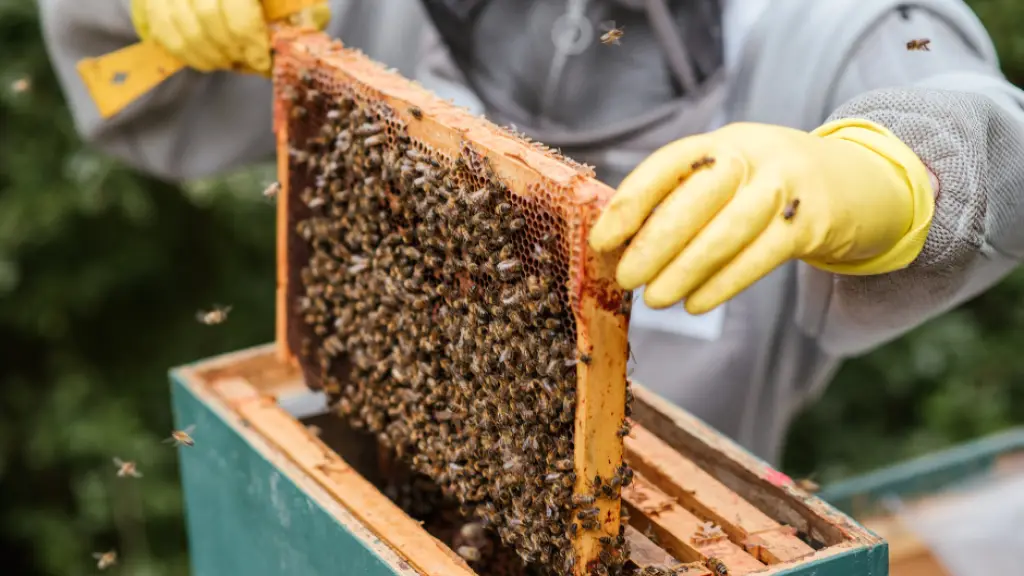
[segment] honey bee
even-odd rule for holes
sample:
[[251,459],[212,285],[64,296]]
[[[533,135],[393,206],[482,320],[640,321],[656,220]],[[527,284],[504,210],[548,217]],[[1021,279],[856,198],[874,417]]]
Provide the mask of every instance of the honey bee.
[[205,325],[218,325],[224,322],[228,319],[228,315],[232,308],[231,306],[214,305],[212,309],[205,311],[201,310],[197,312],[196,317],[199,322]]
[[417,120],[421,120],[423,116],[422,111],[417,107],[413,106],[409,108],[409,113]]
[[609,22],[602,23],[601,28],[604,32],[600,38],[600,41],[605,45],[619,45],[621,39],[624,35],[624,29],[616,26],[613,20]]
[[279,181],[273,181],[264,189],[262,194],[264,198],[268,199],[272,199],[276,198],[280,191],[282,187]]
[[706,562],[706,567],[716,576],[728,576],[729,573],[726,565],[719,559],[715,557],[709,557]]
[[474,541],[479,541],[485,537],[484,527],[479,523],[475,522],[471,522],[463,525],[460,529],[460,533],[464,539]]
[[692,538],[693,542],[699,545],[719,541],[727,537],[721,528],[715,525],[713,522],[707,521],[700,525]]
[[104,570],[115,565],[118,559],[116,551],[113,550],[101,553],[93,553],[93,558],[97,560],[97,569]]
[[593,505],[596,499],[593,495],[583,494],[574,494],[572,497],[572,503],[574,507],[588,506]]
[[165,439],[164,442],[171,443],[175,446],[181,446],[194,447],[194,441],[191,436],[196,426],[193,424],[182,430],[174,430],[169,438]]
[[457,553],[468,562],[476,562],[480,561],[482,556],[479,549],[473,546],[461,546],[457,548]]
[[599,508],[595,507],[579,511],[576,516],[578,520],[584,520],[598,516],[600,512]]
[[516,259],[512,259],[499,262],[496,268],[499,274],[504,278],[510,278],[515,276],[522,271],[522,265],[520,261]]
[[601,525],[597,520],[589,519],[581,522],[581,528],[584,530],[595,530]]
[[628,421],[624,421],[617,432],[617,434],[621,439],[629,435],[631,430],[631,425]]
[[713,166],[715,162],[715,158],[706,155],[701,158],[695,161],[691,165],[691,170],[696,171],[700,169]]
[[797,487],[809,493],[815,493],[820,490],[820,486],[810,478],[804,478],[796,481],[795,484]]
[[20,94],[28,91],[31,87],[31,81],[28,77],[24,77],[16,80],[11,84],[11,91],[16,94]]
[[114,465],[118,467],[117,476],[122,477],[130,476],[136,478],[141,478],[142,474],[137,470],[136,463],[132,461],[122,461],[120,458],[114,457],[113,460]]
[[906,43],[906,47],[908,51],[930,51],[929,47],[931,40],[927,38],[923,38],[919,39],[915,39],[911,40]]
[[783,219],[788,221],[792,219],[796,215],[797,209],[800,205],[800,201],[797,197],[788,203],[785,207],[782,214]]

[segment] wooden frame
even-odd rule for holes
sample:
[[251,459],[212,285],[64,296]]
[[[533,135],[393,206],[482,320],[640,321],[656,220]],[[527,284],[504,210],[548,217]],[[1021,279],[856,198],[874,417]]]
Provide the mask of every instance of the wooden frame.
[[[174,370],[176,426],[182,428],[195,423],[196,447],[181,449],[195,574],[233,573],[256,562],[248,556],[272,554],[274,549],[247,552],[234,559],[214,556],[213,547],[225,545],[224,518],[249,514],[250,506],[268,509],[260,519],[234,520],[235,539],[250,541],[249,531],[258,531],[297,563],[300,556],[323,554],[324,550],[295,539],[297,520],[281,520],[318,507],[320,531],[315,541],[338,540],[367,563],[367,574],[471,575],[475,572],[448,548],[428,534],[278,403],[290,395],[306,393],[298,370],[277,355],[274,346],[263,346]],[[730,573],[799,576],[886,576],[887,547],[884,542],[820,500],[799,490],[792,482],[678,408],[669,405],[636,384],[635,427],[627,442],[627,460],[640,472],[622,497],[632,513],[627,535],[634,552],[632,562],[686,566],[688,575],[713,575],[705,566],[711,556],[726,563]],[[266,487],[246,488],[268,475],[286,478],[307,500],[296,513],[274,496]],[[721,518],[726,538],[695,542],[694,532],[707,518]],[[337,572],[318,567],[317,558],[304,558],[310,576]],[[786,525],[816,540],[816,551],[785,529]],[[280,574],[258,566],[253,574]],[[683,477],[670,475],[686,469]]]
[[[289,101],[280,94],[289,86],[297,69],[312,69],[329,74],[332,79],[368,99],[385,104],[405,123],[409,137],[458,158],[467,145],[486,159],[492,172],[516,197],[552,199],[552,211],[566,224],[570,285],[566,287],[576,320],[577,349],[591,357],[590,362],[577,364],[577,410],[575,418],[574,455],[577,494],[591,493],[594,477],[611,478],[622,463],[623,442],[615,427],[605,424],[624,420],[627,352],[627,318],[620,312],[622,292],[613,281],[617,254],[597,254],[588,249],[586,239],[589,227],[614,190],[594,179],[592,169],[571,163],[548,149],[526,141],[433,95],[429,92],[322,34],[287,30],[275,35],[275,127],[278,150],[278,173],[282,188],[278,202],[277,348],[282,358],[295,362],[289,286],[297,272],[288,268],[289,243],[293,236],[289,205],[293,195],[289,189]],[[600,536],[618,534],[620,506],[618,499],[601,499],[595,503],[602,519],[600,531],[582,530],[572,539],[576,554],[576,569],[581,575],[601,551]]]

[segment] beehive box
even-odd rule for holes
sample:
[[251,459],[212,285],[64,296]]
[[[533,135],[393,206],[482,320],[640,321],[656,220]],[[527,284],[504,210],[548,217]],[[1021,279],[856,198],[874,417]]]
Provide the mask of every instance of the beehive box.
[[892,466],[826,487],[819,496],[860,520],[863,525],[889,542],[890,574],[894,576],[950,576],[943,563],[941,550],[936,550],[899,517],[900,513],[920,514],[950,506],[959,506],[961,499],[975,497],[978,490],[994,489],[1007,480],[1019,479],[1024,472],[1024,429],[1015,429]]
[[[176,427],[194,426],[195,447],[180,447],[193,575],[303,576],[413,574],[431,575],[520,574],[517,556],[506,552],[504,562],[477,573],[452,550],[453,541],[423,518],[412,517],[398,505],[401,496],[388,491],[388,467],[382,467],[375,442],[360,442],[333,415],[308,415],[308,406],[315,406],[298,369],[269,345],[200,362],[171,372]],[[636,471],[637,482],[622,494],[632,528],[625,533],[634,553],[626,568],[651,564],[674,566],[676,573],[712,576],[706,561],[715,557],[728,564],[730,574],[842,576],[885,576],[887,561],[886,543],[819,499],[802,492],[789,480],[699,421],[634,383],[634,435],[626,437],[626,458]],[[724,528],[725,538],[701,541],[700,526],[709,520]]]

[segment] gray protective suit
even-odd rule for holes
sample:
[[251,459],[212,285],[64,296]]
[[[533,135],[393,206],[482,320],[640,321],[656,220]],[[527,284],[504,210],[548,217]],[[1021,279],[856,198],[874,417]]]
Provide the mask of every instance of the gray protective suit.
[[[336,0],[330,33],[412,76],[443,96],[597,166],[599,177],[613,186],[648,153],[673,140],[741,120],[773,123],[809,130],[833,118],[862,117],[888,127],[920,156],[940,181],[934,222],[923,253],[906,270],[870,277],[839,277],[796,263],[785,265],[719,309],[697,318],[679,307],[655,312],[636,301],[630,336],[636,358],[634,378],[681,405],[769,461],[777,460],[786,426],[800,406],[822,390],[844,358],[874,348],[990,287],[1012,270],[1024,254],[1024,96],[1002,77],[991,42],[975,15],[958,0],[434,0]],[[266,80],[229,74],[181,73],[118,118],[101,122],[73,68],[77,59],[102,54],[135,41],[126,1],[40,0],[50,52],[83,137],[142,170],[176,180],[203,176],[272,156],[270,89]],[[621,46],[602,46],[598,23],[612,19],[626,31]],[[930,51],[907,51],[907,41],[930,38]]]

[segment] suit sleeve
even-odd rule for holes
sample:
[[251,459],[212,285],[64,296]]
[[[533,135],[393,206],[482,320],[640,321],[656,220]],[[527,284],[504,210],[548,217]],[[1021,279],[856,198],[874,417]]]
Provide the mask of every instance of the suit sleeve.
[[[164,179],[178,181],[208,176],[271,158],[274,151],[271,110],[272,88],[268,78],[225,72],[205,74],[190,70],[179,72],[115,117],[102,120],[76,70],[77,61],[117,50],[138,41],[130,19],[129,0],[90,2],[79,0],[38,0],[45,43],[80,136],[89,143],[136,168]],[[375,58],[410,74],[419,40],[418,35],[425,21],[418,3],[405,0],[382,0],[373,3],[356,0],[333,0],[332,19],[328,32]]]
[[[800,264],[799,278],[805,295],[820,300],[823,313],[814,315],[812,329],[822,350],[835,357],[862,353],[906,332],[988,289],[1010,273],[1024,257],[1024,94],[1004,78],[995,62],[989,61],[953,25],[922,10],[895,11],[862,40],[834,89],[832,119],[864,118],[887,127],[916,153],[938,179],[935,214],[923,252],[907,269],[876,276],[833,276]],[[929,38],[929,51],[908,51],[908,40]],[[807,317],[800,319],[806,329]]]

